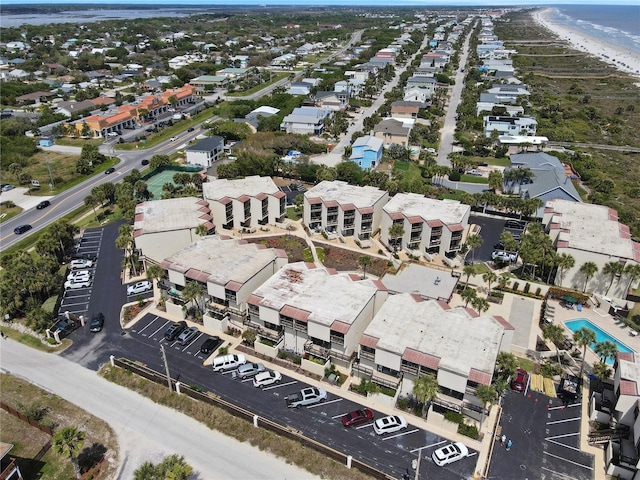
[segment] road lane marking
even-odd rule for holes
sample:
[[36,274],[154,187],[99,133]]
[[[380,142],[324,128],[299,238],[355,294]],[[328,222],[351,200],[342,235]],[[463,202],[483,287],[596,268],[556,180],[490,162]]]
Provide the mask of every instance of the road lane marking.
[[448,440],[444,440],[439,442],[414,449],[408,451],[411,453],[414,453],[422,449],[434,447],[448,442]]
[[593,470],[593,467],[588,466],[577,462],[572,461],[557,455],[552,454],[546,451],[543,451],[544,454],[567,462],[577,466],[579,466],[589,470]]
[[343,400],[342,398],[337,398],[337,399],[330,401],[321,402],[315,405],[311,405],[306,407],[308,409],[315,408],[324,405],[326,405],[339,402]]
[[414,433],[419,431],[420,430],[416,428],[416,429],[409,431],[398,433],[398,434],[383,438],[381,439],[384,441],[398,437]]

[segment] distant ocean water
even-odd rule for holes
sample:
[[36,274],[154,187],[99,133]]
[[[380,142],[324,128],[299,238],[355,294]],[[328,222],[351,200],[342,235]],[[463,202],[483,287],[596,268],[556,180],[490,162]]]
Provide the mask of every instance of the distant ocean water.
[[554,5],[553,21],[610,44],[619,46],[640,54],[640,4],[634,5]]

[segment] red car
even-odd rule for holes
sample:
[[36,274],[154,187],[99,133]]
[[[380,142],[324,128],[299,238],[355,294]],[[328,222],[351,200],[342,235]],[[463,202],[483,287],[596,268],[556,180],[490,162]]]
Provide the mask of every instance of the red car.
[[347,414],[342,417],[342,422],[345,427],[349,427],[358,425],[373,420],[374,416],[373,412],[370,409],[366,408],[364,409],[356,410],[351,412]]
[[515,380],[514,378],[511,383],[511,388],[516,391],[521,392],[525,390],[527,383],[528,378],[528,374],[525,370],[521,369],[517,369]]

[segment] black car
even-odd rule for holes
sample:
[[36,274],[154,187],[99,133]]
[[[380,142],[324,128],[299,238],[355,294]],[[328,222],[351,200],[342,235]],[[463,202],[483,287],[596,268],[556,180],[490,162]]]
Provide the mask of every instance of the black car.
[[187,132],[192,132],[196,129],[193,127],[191,127],[187,129]]
[[497,250],[505,250],[504,243],[501,241],[499,241],[493,245],[494,249]]
[[93,315],[90,322],[90,331],[93,332],[100,332],[104,326],[104,322],[105,318],[102,312]]
[[517,220],[508,220],[504,223],[506,228],[519,229],[521,230],[526,228],[526,222]]
[[115,172],[115,168],[112,167],[105,170],[105,174],[110,174]]
[[172,324],[169,328],[165,333],[164,338],[168,341],[172,341],[176,339],[187,327],[186,321],[180,321]]
[[20,225],[14,228],[14,234],[19,235],[24,233],[32,229],[32,226],[29,224],[22,224],[24,225]]
[[50,201],[46,200],[42,201],[36,206],[36,209],[40,210],[45,208],[51,205]]
[[149,165],[149,159],[143,159],[141,163],[143,166],[148,165]]
[[204,354],[209,354],[216,350],[222,343],[222,341],[219,337],[215,336],[207,339],[202,345],[199,351]]
[[97,255],[88,253],[77,253],[72,255],[71,259],[74,260],[88,260],[92,262],[98,261],[97,260]]

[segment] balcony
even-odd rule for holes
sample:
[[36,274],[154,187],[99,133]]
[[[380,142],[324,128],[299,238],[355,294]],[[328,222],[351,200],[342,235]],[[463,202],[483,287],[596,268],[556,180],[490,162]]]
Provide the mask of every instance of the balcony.
[[310,341],[307,341],[304,346],[304,351],[318,357],[328,360],[330,357],[330,349],[317,345]]
[[363,223],[361,226],[361,232],[371,232],[372,230],[372,224],[370,223]]
[[338,219],[337,215],[335,216],[327,217],[327,221],[326,224],[329,225],[337,225],[338,221]]
[[361,359],[366,360],[373,362],[375,361],[375,352],[370,352],[363,350],[361,350],[359,355]]
[[229,317],[229,311],[227,308],[223,308],[218,304],[214,303],[210,303],[207,307],[209,312],[209,315],[213,318],[220,321],[225,319]]
[[412,365],[404,363],[402,363],[401,368],[401,372],[409,374],[414,376],[418,376],[419,369],[417,365]]

